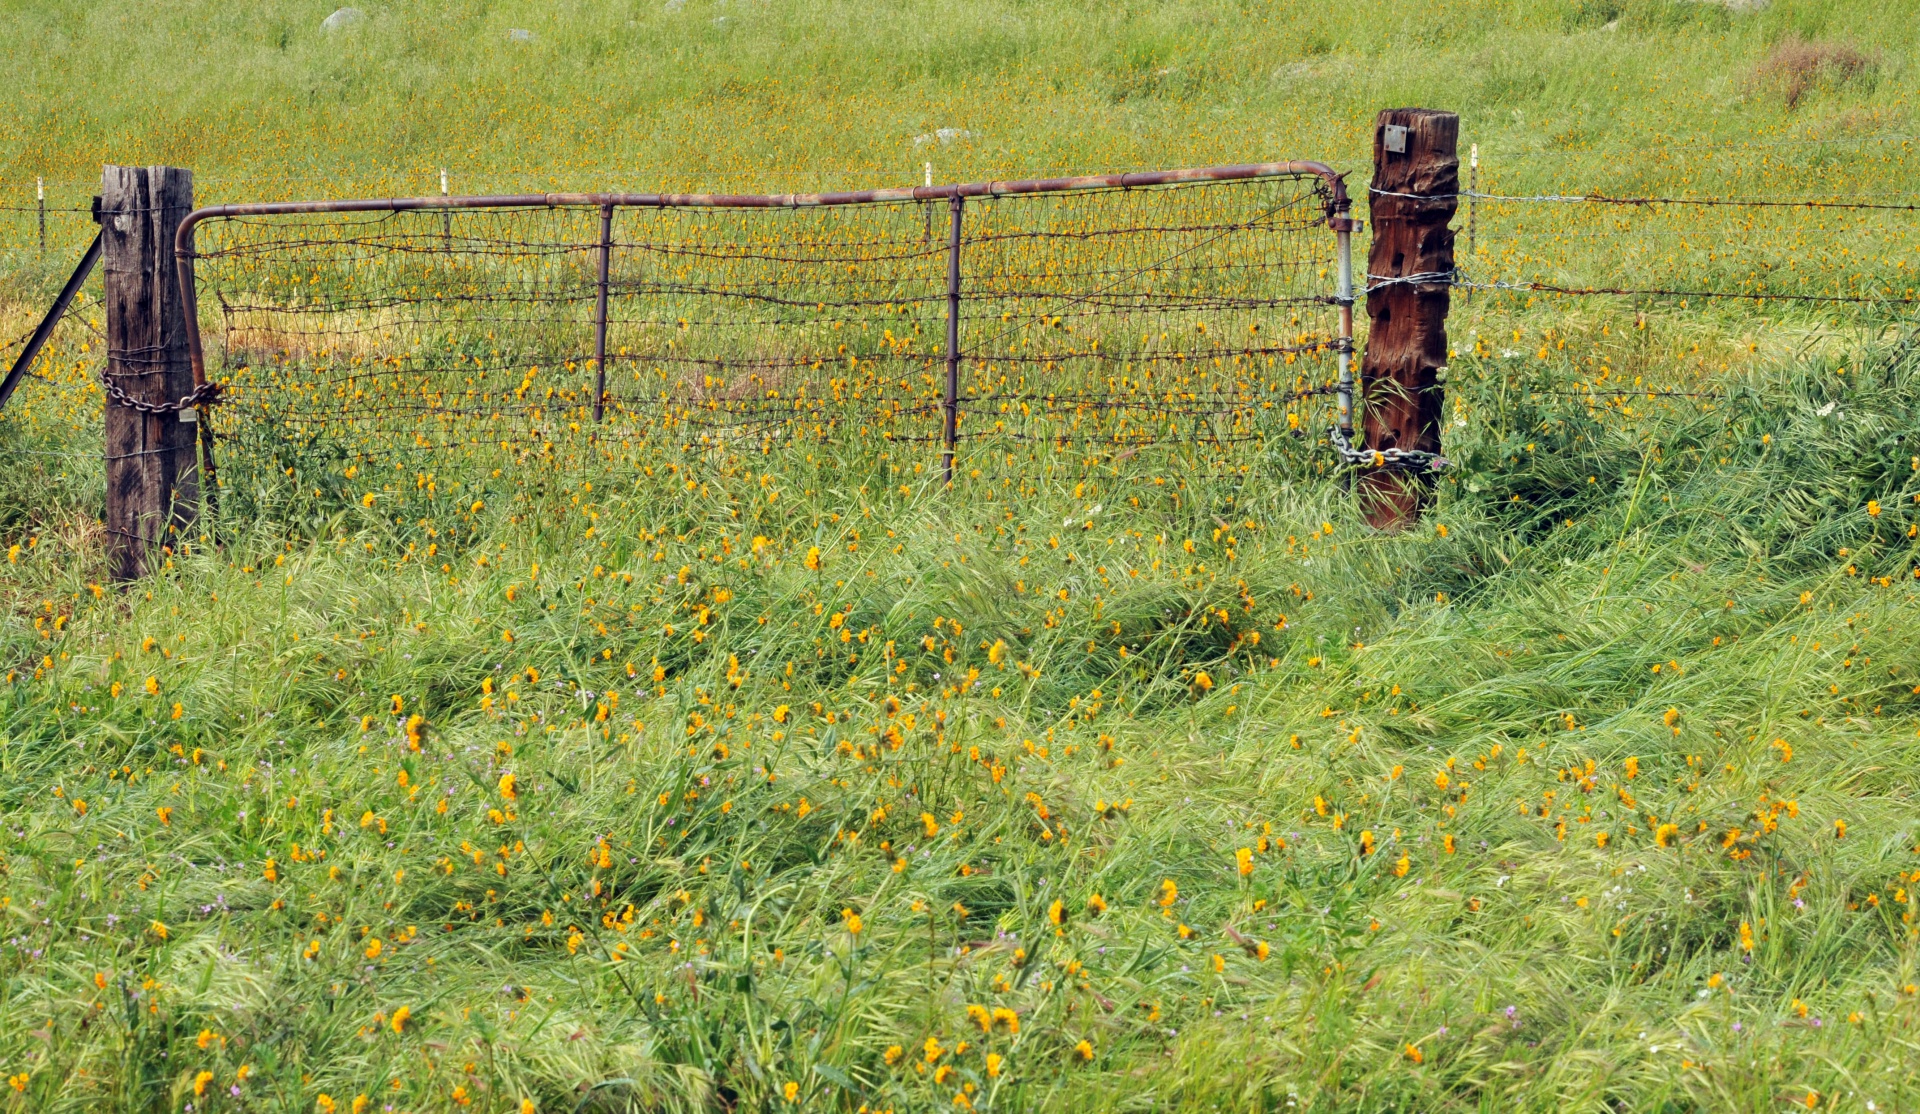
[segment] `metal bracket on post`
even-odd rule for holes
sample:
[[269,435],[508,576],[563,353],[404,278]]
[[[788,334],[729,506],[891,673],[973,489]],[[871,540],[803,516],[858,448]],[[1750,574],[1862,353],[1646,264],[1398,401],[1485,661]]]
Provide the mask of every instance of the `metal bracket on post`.
[[959,320],[961,271],[960,262],[964,200],[958,193],[949,198],[950,219],[950,237],[948,254],[946,364],[943,405],[943,446],[942,468],[946,484],[951,485],[953,478],[953,465],[958,438]]

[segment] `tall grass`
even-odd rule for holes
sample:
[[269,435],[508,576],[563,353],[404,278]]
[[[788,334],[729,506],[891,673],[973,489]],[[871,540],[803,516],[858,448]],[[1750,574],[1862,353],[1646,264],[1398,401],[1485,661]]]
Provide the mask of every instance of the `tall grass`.
[[[585,438],[396,467],[307,457],[230,479],[220,537],[180,538],[161,575],[125,591],[104,585],[90,303],[0,424],[7,619],[0,632],[0,1107],[39,1111],[685,1110],[1910,1109],[1920,1102],[1916,785],[1920,373],[1907,325],[1891,317],[1476,298],[1456,304],[1446,410],[1450,470],[1419,529],[1370,534],[1344,488],[1301,471],[1297,454],[1154,447],[1124,460],[1008,445],[967,447],[954,487],[862,443],[658,450],[637,461]],[[1816,181],[1888,197],[1903,184],[1910,21],[1888,4],[1382,4],[1332,20],[1322,6],[686,4],[393,9],[334,37],[317,29],[329,6],[14,7],[8,40],[35,44],[0,132],[9,180],[44,173],[79,197],[96,161],[178,161],[201,170],[202,197],[433,191],[446,164],[457,188],[682,184],[785,188],[985,174],[1301,155],[1361,166],[1373,109],[1402,101],[1459,107],[1499,186],[1739,193]],[[1844,42],[1866,63],[1817,67],[1791,97],[1770,80],[1811,44]],[[1632,229],[1527,249],[1594,274]],[[59,269],[9,257],[14,316]],[[1896,272],[1823,250],[1813,273]],[[913,145],[943,125],[974,136]]]
[[[1426,527],[1397,537],[1367,534],[1337,486],[1274,486],[1257,460],[1244,472],[1139,457],[1122,469],[1057,456],[974,458],[980,477],[900,495],[858,450],[664,460],[622,478],[553,459],[488,478],[471,522],[407,471],[309,525],[262,520],[218,551],[187,545],[166,573],[133,593],[92,594],[94,544],[49,530],[17,556],[5,723],[7,985],[0,1051],[31,1108],[312,1109],[319,1095],[423,1109],[784,1107],[855,1108],[1111,1108],[1762,1107],[1779,1096],[1895,1108],[1914,1099],[1913,827],[1915,475],[1905,447],[1920,380],[1905,342],[1725,376],[1712,399],[1589,398],[1581,358],[1628,366],[1635,337],[1577,335],[1522,386],[1469,357],[1452,374],[1459,468]],[[404,542],[393,519],[462,535],[442,551]]]

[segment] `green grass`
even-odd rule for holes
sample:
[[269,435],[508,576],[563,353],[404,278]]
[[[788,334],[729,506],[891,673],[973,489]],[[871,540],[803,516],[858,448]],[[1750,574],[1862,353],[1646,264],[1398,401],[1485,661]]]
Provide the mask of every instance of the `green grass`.
[[[189,537],[149,583],[104,589],[90,302],[0,422],[7,617],[0,638],[0,1032],[0,1109],[230,1111],[467,1110],[958,1109],[1047,1110],[1911,1109],[1920,1104],[1920,822],[1916,822],[1920,357],[1895,316],[1480,298],[1456,305],[1445,433],[1455,467],[1417,530],[1371,534],[1340,484],[1313,479],[1298,453],[1153,448],[1123,462],[1007,446],[971,449],[951,490],[909,459],[848,441],[729,453],[653,442],[638,466],[583,440],[407,467],[232,472],[219,548]],[[179,6],[148,20],[75,6],[15,7],[0,21],[44,50],[16,75],[0,146],[10,182],[42,173],[77,195],[93,162],[171,159],[203,171],[204,195],[420,191],[528,186],[869,184],[917,177],[916,133],[958,125],[981,138],[936,150],[940,177],[1301,155],[1359,168],[1373,110],[1403,100],[1460,108],[1499,188],[1779,193],[1832,174],[1850,196],[1903,194],[1912,25],[1893,5],[1379,4],[1332,20],[1317,6],[974,4],[911,9],[687,1],[686,5],[388,10],[339,40],[318,34],[322,9]],[[1549,234],[1482,231],[1489,266],[1601,273],[1621,246],[1648,248],[1635,276],[1690,275],[1706,261],[1579,214]],[[1785,103],[1765,64],[1791,38],[1859,43],[1876,65]],[[1814,281],[1897,278],[1906,247],[1829,239],[1804,256]],[[58,265],[10,255],[7,322],[24,321]],[[1824,229],[1782,217],[1774,257]]]
[[[1757,12],[1662,0],[1431,0],[1411,6],[1379,0],[1330,18],[1318,3],[1244,5],[1207,0],[1128,7],[1006,0],[928,5],[690,0],[683,4],[369,6],[370,20],[343,33],[321,31],[322,5],[190,3],[147,14],[73,4],[12,5],[1,17],[9,38],[35,47],[7,78],[11,110],[0,124],[0,177],[20,202],[43,175],[83,207],[103,161],[192,166],[208,199],[436,191],[443,166],[455,191],[556,188],[864,186],[916,182],[929,158],[939,179],[1302,156],[1363,167],[1379,107],[1418,102],[1461,112],[1464,137],[1480,144],[1494,179],[1510,185],[1607,188],[1643,183],[1781,187],[1794,172],[1834,171],[1847,187],[1908,193],[1899,146],[1911,129],[1913,24],[1898,7],[1856,1],[1774,3]],[[1791,108],[1768,60],[1793,39],[1857,45],[1872,61],[1853,76],[1822,72]],[[913,142],[941,126],[973,133],[951,144]],[[533,31],[533,42],[509,42],[508,27]]]
[[[955,490],[900,497],[861,455],[672,461],[625,480],[553,463],[488,481],[478,523],[460,522],[470,491],[429,496],[399,475],[377,509],[342,508],[316,532],[267,523],[129,593],[91,594],[99,547],[80,527],[45,530],[16,566],[6,744],[7,1056],[35,1106],[165,1107],[204,1069],[224,1088],[247,1063],[246,1108],[307,1109],[321,1092],[441,1110],[459,1085],[477,1102],[610,1105],[770,1104],[789,1080],[816,1106],[944,1107],[964,1080],[991,1106],[1366,1107],[1765,1107],[1778,1092],[1912,1101],[1915,949],[1907,887],[1920,862],[1912,816],[1914,471],[1886,448],[1906,431],[1920,382],[1905,346],[1856,352],[1854,371],[1790,367],[1729,379],[1727,399],[1623,416],[1463,370],[1451,386],[1471,420],[1451,433],[1463,467],[1426,528],[1395,537],[1368,534],[1339,490],[1146,460],[1119,472],[1069,459],[995,462]],[[441,570],[392,526],[393,512],[477,531]],[[928,1039],[972,1044],[942,1087],[914,1068]],[[980,1034],[966,1005],[1018,1010],[1019,1033]],[[427,717],[419,753],[404,745],[405,715]],[[71,618],[45,640],[29,624],[48,610]],[[1242,878],[1234,853],[1275,839]]]

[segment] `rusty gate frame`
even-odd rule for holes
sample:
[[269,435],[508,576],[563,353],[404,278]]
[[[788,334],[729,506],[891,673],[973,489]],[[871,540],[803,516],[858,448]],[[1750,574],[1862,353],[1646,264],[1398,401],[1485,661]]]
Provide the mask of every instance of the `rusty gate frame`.
[[612,217],[616,208],[792,209],[848,205],[947,202],[950,209],[942,468],[949,484],[958,436],[959,290],[963,208],[967,198],[995,198],[1092,190],[1123,190],[1190,183],[1241,181],[1266,178],[1318,177],[1327,189],[1324,220],[1337,237],[1338,281],[1331,302],[1338,307],[1338,436],[1343,443],[1351,443],[1353,410],[1353,280],[1350,236],[1357,230],[1342,174],[1319,161],[1298,160],[1098,175],[885,188],[842,192],[755,195],[749,194],[563,193],[243,203],[204,207],[191,211],[176,230],[175,255],[196,396],[209,396],[193,266],[195,229],[202,221],[227,217],[349,213],[519,209],[597,208],[600,214],[595,322],[595,421],[603,419],[605,395],[605,356]]

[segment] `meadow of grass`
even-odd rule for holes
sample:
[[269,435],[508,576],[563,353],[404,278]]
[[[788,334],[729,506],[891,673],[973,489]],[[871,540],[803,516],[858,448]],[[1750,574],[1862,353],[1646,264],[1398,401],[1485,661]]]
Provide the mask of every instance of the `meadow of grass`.
[[[1920,720],[1920,354],[1899,314],[1477,296],[1456,302],[1447,401],[1449,472],[1419,528],[1369,533],[1343,486],[1299,467],[1300,449],[1164,445],[1124,455],[979,441],[947,489],[924,458],[844,437],[725,447],[653,437],[638,457],[586,439],[230,477],[220,540],[185,538],[150,582],[108,586],[99,521],[98,309],[86,303],[0,422],[7,620],[0,633],[0,1109],[150,1111],[1323,1109],[1912,1110],[1920,1106],[1920,823],[1914,805]],[[317,30],[328,6],[12,7],[0,20],[42,52],[10,81],[0,152],[12,202],[35,173],[79,194],[94,162],[176,161],[203,171],[203,197],[433,191],[446,164],[457,188],[846,185],[992,174],[1306,156],[1360,171],[1373,110],[1402,101],[1459,109],[1502,187],[1905,198],[1909,20],[1890,4],[1378,3],[1331,20],[1321,5],[686,4],[380,8],[343,36]],[[1559,264],[1578,277],[1645,247],[1642,276],[1725,262],[1557,214],[1530,237],[1483,228],[1484,268]],[[1900,283],[1916,259],[1893,240],[1823,240],[1816,219],[1778,227],[1813,281]],[[8,335],[58,274],[7,225]],[[942,125],[974,137],[913,146]]]

